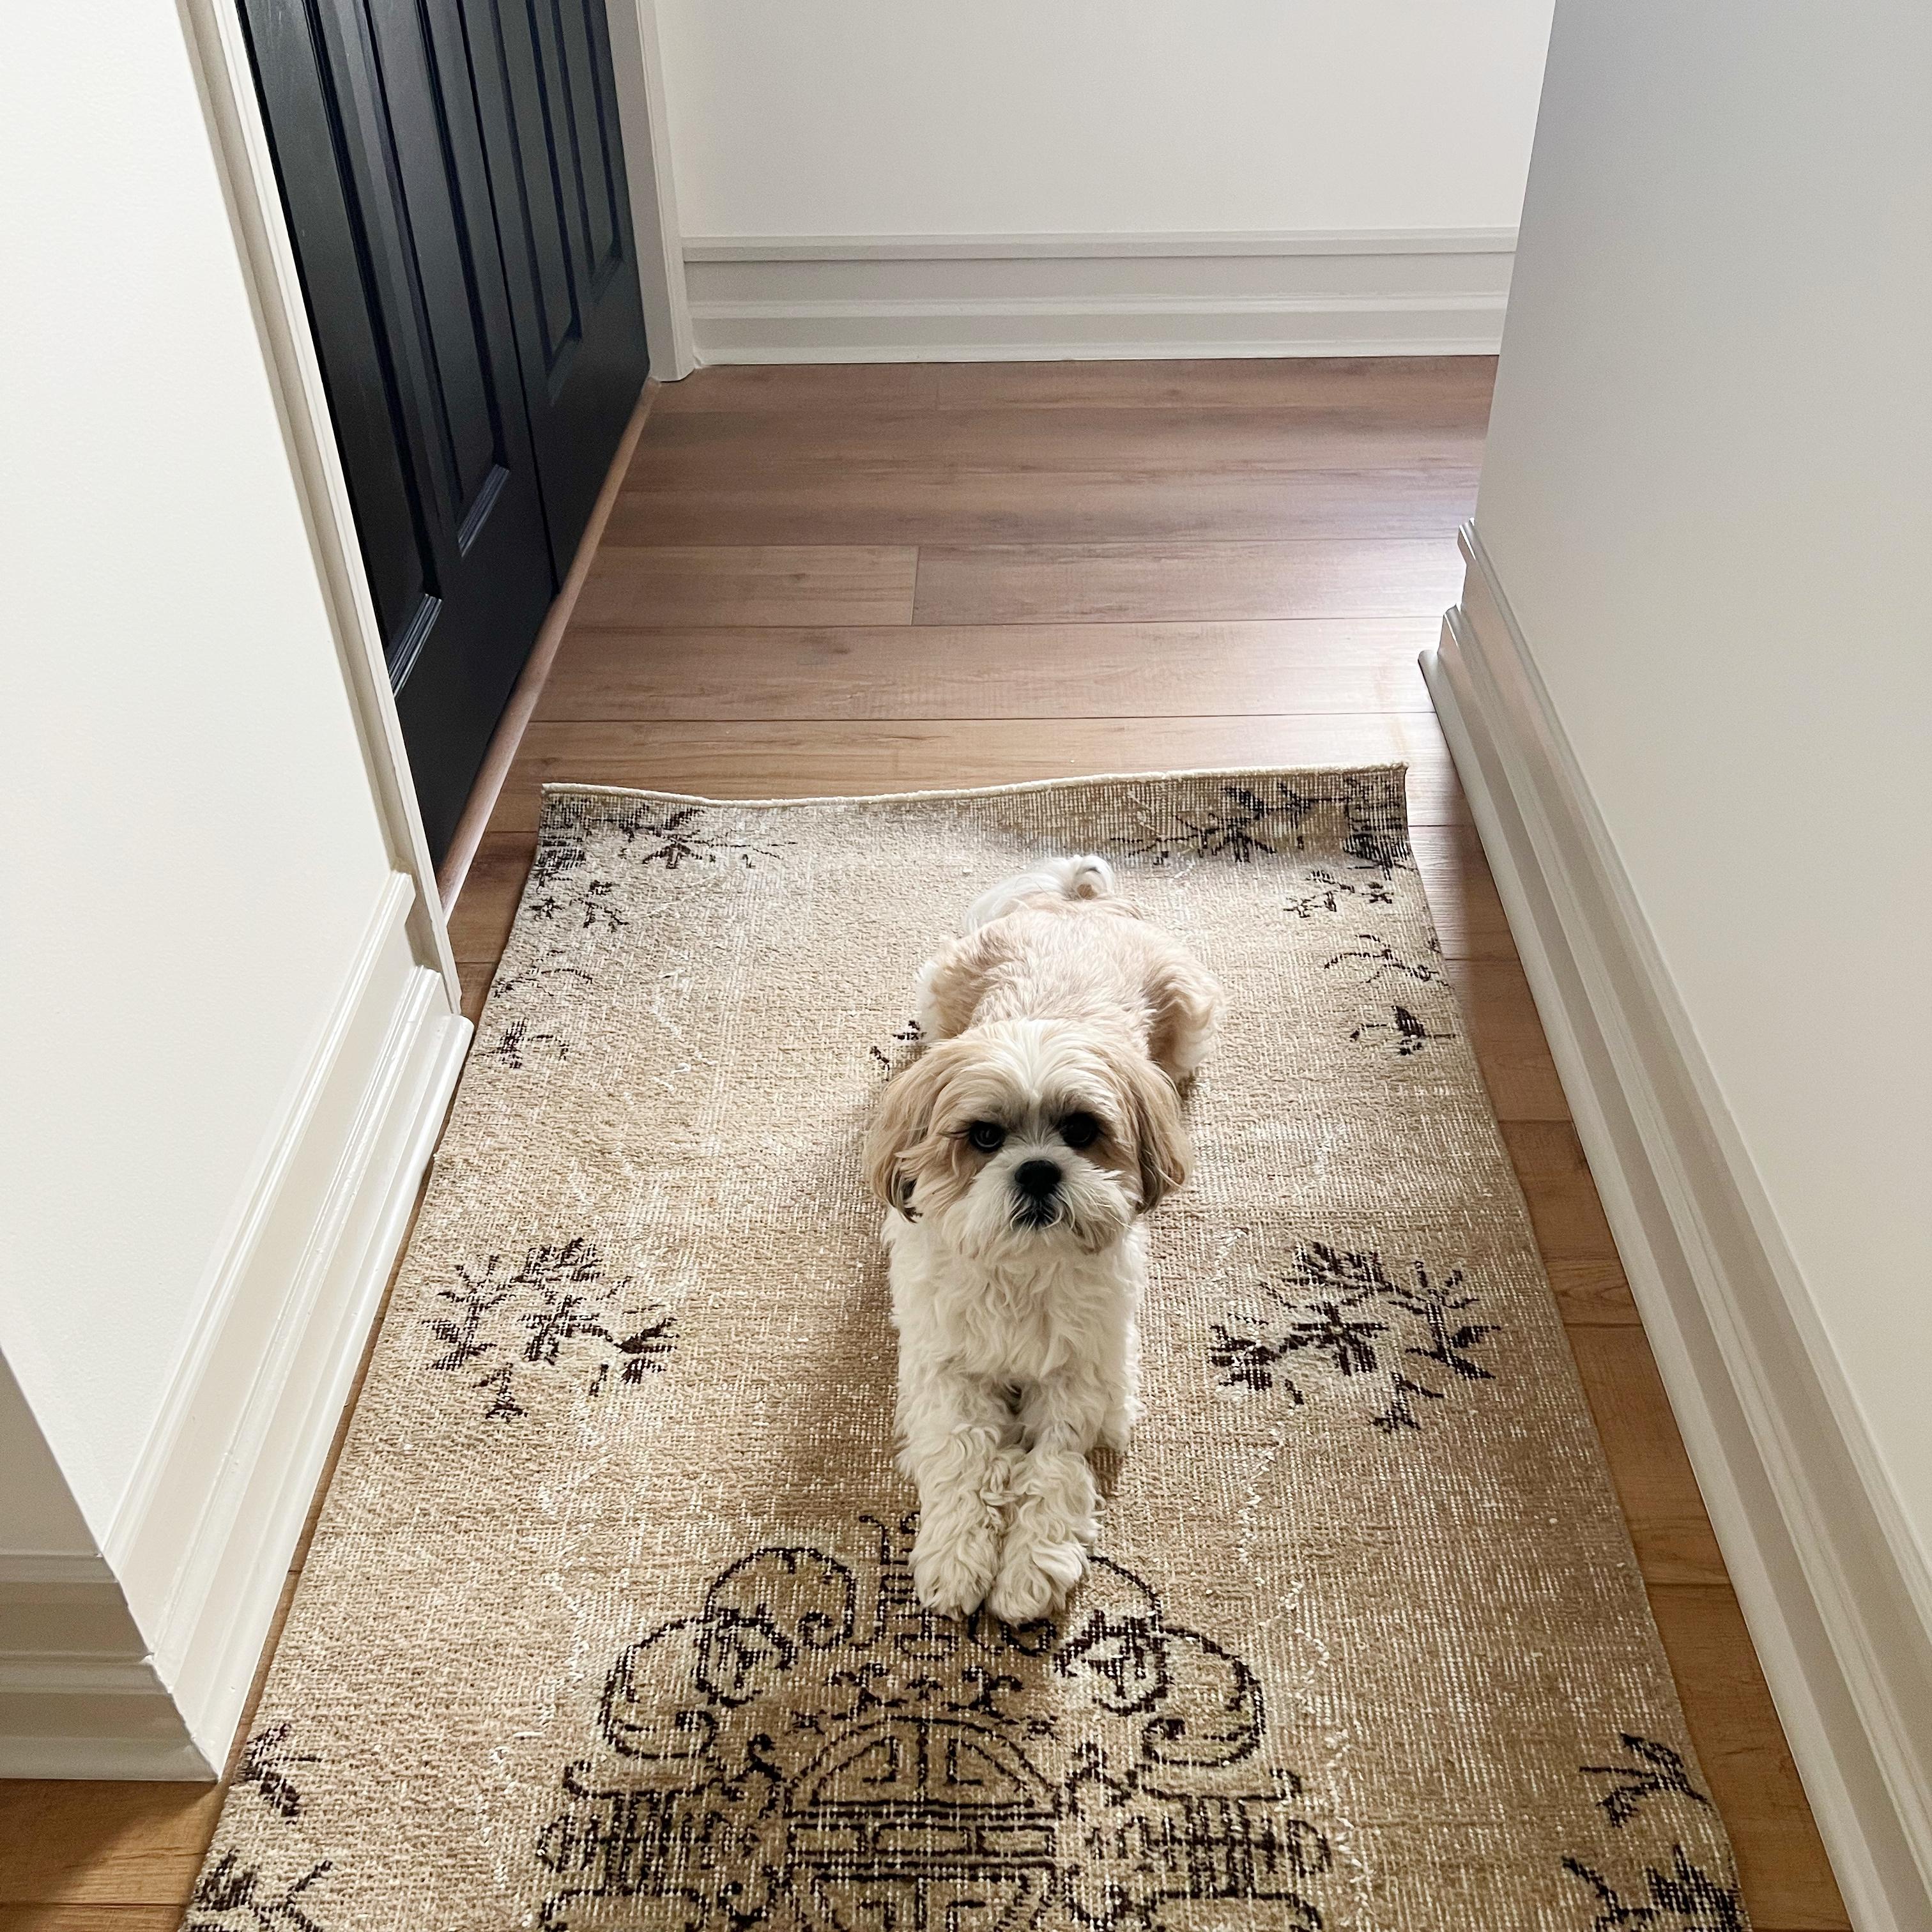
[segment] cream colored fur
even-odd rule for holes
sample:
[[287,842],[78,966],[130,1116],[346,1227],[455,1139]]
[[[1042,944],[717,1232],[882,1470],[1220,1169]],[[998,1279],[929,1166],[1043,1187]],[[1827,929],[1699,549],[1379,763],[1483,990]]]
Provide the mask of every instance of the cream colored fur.
[[1088,856],[1052,861],[992,888],[970,908],[962,935],[942,946],[920,974],[918,1020],[930,1044],[888,1089],[868,1144],[871,1179],[889,1210],[884,1229],[900,1348],[898,1423],[901,1466],[918,1485],[922,1516],[912,1564],[920,1600],[934,1610],[964,1614],[983,1604],[1010,1622],[1042,1616],[1079,1580],[1097,1532],[1097,1496],[1087,1455],[1096,1444],[1123,1448],[1138,1413],[1137,1316],[1146,1273],[1139,1217],[1185,1180],[1190,1155],[1176,1090],[1208,1052],[1221,1007],[1219,986],[1180,944],[1119,897],[1106,860]]

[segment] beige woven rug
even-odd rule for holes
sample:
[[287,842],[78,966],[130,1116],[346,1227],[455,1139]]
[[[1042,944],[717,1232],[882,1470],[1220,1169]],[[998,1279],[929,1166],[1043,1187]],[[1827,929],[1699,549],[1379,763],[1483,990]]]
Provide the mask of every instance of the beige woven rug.
[[[205,1932],[626,1928],[653,1932],[1021,1932],[1021,1928],[1384,1928],[1390,1932],[1732,1932],[1744,1924],[1727,1844],[1697,1768],[1586,1408],[1408,856],[1400,769],[1099,780],[969,794],[746,806],[587,790],[550,794],[536,860],[260,1710],[189,1918]],[[858,1143],[886,1078],[919,1048],[907,1014],[915,968],[980,888],[1046,852],[1108,854],[1132,893],[1199,952],[1228,991],[1226,1031],[1190,1097],[1198,1178],[1154,1217],[1142,1429],[1108,1465],[1102,1561],[1057,1621],[1017,1630],[922,1616],[906,1573],[911,1494],[889,1455],[892,1351],[874,1204],[862,1191]]]

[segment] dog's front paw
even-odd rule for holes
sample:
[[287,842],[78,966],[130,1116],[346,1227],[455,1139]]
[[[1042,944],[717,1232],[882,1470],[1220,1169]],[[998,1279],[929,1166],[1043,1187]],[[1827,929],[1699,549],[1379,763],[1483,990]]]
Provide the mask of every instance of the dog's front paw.
[[1031,1622],[1047,1616],[1080,1581],[1088,1567],[1087,1552],[1078,1540],[1040,1541],[1018,1534],[1010,1534],[987,1600],[988,1606],[1004,1622],[1013,1625]]
[[985,1600],[999,1567],[999,1536],[997,1516],[974,1522],[938,1523],[924,1519],[912,1550],[911,1567],[916,1594],[924,1607],[941,1614],[964,1616],[977,1609]]

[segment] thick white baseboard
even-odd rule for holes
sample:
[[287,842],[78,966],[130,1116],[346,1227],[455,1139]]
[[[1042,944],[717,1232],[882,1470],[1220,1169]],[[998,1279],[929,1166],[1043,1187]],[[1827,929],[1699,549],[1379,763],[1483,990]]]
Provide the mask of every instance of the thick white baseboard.
[[696,352],[704,363],[760,363],[1495,353],[1499,343],[1516,237],[1510,230],[1298,234],[686,238],[684,252]]
[[1932,1924],[1932,1583],[1834,1358],[1539,677],[1472,527],[1466,532],[1466,587],[1424,669],[1466,790],[1593,1170],[1732,1576],[1854,1923],[1863,1932],[1922,1932]]
[[[209,1775],[207,1756],[189,1737],[110,1568],[98,1553],[11,1548],[0,1551],[0,1776],[192,1778]],[[41,1494],[66,1493],[50,1459],[41,1472],[8,1465],[9,1480],[40,1486]]]
[[218,1775],[235,1732],[314,1491],[459,1070],[471,1028],[451,1007],[443,978],[417,961],[406,927],[416,888],[400,873],[388,881],[344,988],[213,1277],[202,1315],[166,1393],[159,1420],[100,1556],[0,1555],[0,1777],[206,1778]]

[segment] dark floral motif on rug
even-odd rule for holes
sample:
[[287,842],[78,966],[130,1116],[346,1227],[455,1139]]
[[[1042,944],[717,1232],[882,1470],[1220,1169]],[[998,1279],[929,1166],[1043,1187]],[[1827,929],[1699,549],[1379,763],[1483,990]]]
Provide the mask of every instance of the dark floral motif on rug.
[[546,888],[590,862],[592,842],[607,836],[620,842],[623,855],[629,862],[675,871],[690,862],[713,863],[734,854],[748,867],[754,856],[776,856],[777,848],[730,837],[718,826],[716,809],[696,805],[669,806],[648,800],[606,810],[559,810],[555,806],[547,813],[530,877],[535,887]]
[[1305,876],[1308,890],[1285,904],[1283,910],[1305,922],[1320,914],[1336,914],[1343,910],[1345,901],[1349,902],[1351,910],[1372,907],[1392,907],[1397,902],[1385,878],[1373,876],[1358,880],[1343,878],[1330,868],[1311,868]]
[[1384,882],[1397,870],[1412,870],[1402,789],[1379,776],[1346,777],[1342,794],[1281,778],[1222,785],[1214,805],[1204,809],[1176,812],[1172,829],[1137,838],[1123,835],[1112,840],[1113,850],[1160,866],[1177,861],[1226,858],[1240,864],[1305,848],[1310,822],[1341,806],[1347,822],[1342,846],[1354,869],[1375,872]]
[[525,1071],[538,1057],[559,1060],[568,1057],[568,1047],[562,1035],[540,1026],[527,1016],[520,1016],[506,1023],[497,1038],[489,1047],[480,1050],[480,1056],[514,1071]]
[[1223,785],[1216,807],[1198,813],[1176,812],[1173,830],[1138,839],[1124,836],[1112,841],[1115,850],[1160,866],[1180,860],[1227,858],[1240,863],[1252,863],[1258,856],[1302,849],[1307,822],[1332,800],[1278,778],[1259,787],[1242,784]]
[[810,1546],[758,1549],[720,1573],[694,1614],[664,1622],[618,1655],[603,1690],[596,1752],[562,1770],[562,1808],[539,1834],[536,1856],[559,1880],[537,1920],[549,1932],[616,1923],[824,1932],[842,1928],[1040,1929],[1052,1924],[1160,1932],[1180,1904],[1216,1900],[1240,1906],[1242,1925],[1314,1932],[1323,1920],[1306,1888],[1330,1864],[1327,1840],[1300,1813],[1298,1779],[1266,1763],[1267,1725],[1260,1682],[1233,1652],[1167,1620],[1155,1592],[1131,1572],[1101,1558],[1064,1617],[1012,1630],[988,1617],[935,1618],[917,1605],[907,1562],[914,1520],[890,1526],[868,1519],[878,1554],[852,1562]]
[[318,1888],[333,1868],[333,1860],[278,1857],[274,1834],[302,1816],[308,1802],[298,1778],[320,1758],[297,1747],[293,1723],[284,1720],[254,1732],[244,1746],[233,1783],[235,1793],[250,1795],[267,1809],[269,1842],[248,1856],[232,1847],[215,1852],[197,1880],[184,1921],[184,1932],[327,1932],[314,1914]]
[[1390,1052],[1396,1058],[1410,1058],[1425,1052],[1430,1046],[1452,1040],[1457,1037],[1452,1029],[1434,1028],[1406,1004],[1392,1001],[1388,1019],[1365,1020],[1351,1030],[1348,1036],[1353,1043],[1365,1047]]
[[1636,1888],[1621,1888],[1604,1874],[1578,1858],[1564,1858],[1564,1870],[1592,1889],[1598,1913],[1592,1923],[1592,1932],[1750,1932],[1736,1882],[1699,1866],[1681,1844],[1672,1846],[1668,1870],[1647,1864]]
[[566,956],[562,948],[548,948],[542,958],[511,973],[499,974],[490,989],[494,996],[505,997],[544,992],[582,990],[596,984],[592,974]]
[[868,1056],[886,1078],[898,1072],[916,1057],[925,1040],[922,1030],[916,1019],[908,1019],[902,1028],[894,1031],[887,1046],[874,1043],[868,1048]]
[[1372,932],[1356,934],[1357,946],[1338,952],[1323,962],[1324,970],[1347,969],[1358,985],[1372,985],[1392,976],[1424,985],[1440,985],[1446,980],[1445,968],[1436,962],[1441,957],[1440,943],[1432,936],[1427,946],[1430,956],[1418,959],[1406,957],[1390,942]]
[[[1696,1786],[1683,1754],[1639,1732],[1626,1730],[1618,1737],[1623,1763],[1582,1765],[1579,1774],[1602,1786],[1594,1802],[1612,1830],[1607,1855],[1565,1856],[1562,1869],[1586,1890],[1596,1912],[1589,1932],[1748,1932],[1748,1924],[1730,1859],[1721,1852],[1695,1854],[1682,1842],[1685,1825],[1693,1819],[1707,1832],[1712,1802]],[[1627,1855],[1619,1847],[1631,1838],[1641,1842]]]
[[578,931],[600,930],[614,934],[628,925],[629,920],[614,903],[618,886],[615,880],[592,878],[572,881],[567,885],[554,886],[528,900],[524,909],[525,916]]
[[1678,1796],[1708,1808],[1708,1796],[1694,1788],[1684,1757],[1673,1748],[1637,1733],[1626,1731],[1620,1734],[1620,1745],[1629,1761],[1622,1765],[1584,1766],[1580,1768],[1586,1777],[1611,1781],[1610,1787],[1597,1801],[1612,1826],[1622,1828],[1640,1816],[1649,1800]]
[[514,1269],[498,1254],[478,1266],[457,1264],[454,1281],[436,1290],[441,1310],[422,1318],[439,1350],[427,1364],[432,1370],[466,1376],[485,1398],[482,1412],[488,1420],[514,1421],[527,1414],[525,1382],[532,1375],[582,1376],[591,1396],[602,1396],[614,1378],[620,1385],[634,1387],[664,1367],[675,1343],[675,1320],[661,1305],[639,1298],[632,1277],[610,1277],[595,1245],[581,1236],[531,1248]]
[[710,824],[716,814],[696,806],[667,808],[637,804],[587,819],[578,814],[547,817],[532,862],[523,916],[570,929],[616,933],[630,923],[615,902],[620,888],[614,878],[578,878],[592,862],[594,843],[604,836],[619,842],[620,850],[603,844],[600,856],[642,867],[658,866],[671,872],[692,862],[712,864],[733,855],[748,868],[755,856],[776,856],[776,848],[730,837]]
[[1259,1301],[1214,1324],[1208,1358],[1222,1388],[1240,1394],[1271,1395],[1300,1407],[1308,1398],[1290,1367],[1365,1394],[1370,1425],[1384,1434],[1421,1430],[1425,1405],[1446,1402],[1452,1390],[1495,1378],[1478,1356],[1500,1328],[1470,1318],[1478,1298],[1466,1289],[1460,1268],[1436,1274],[1420,1260],[1390,1267],[1377,1251],[1355,1252],[1317,1242],[1299,1246],[1288,1265],[1259,1285]]
[[622,808],[599,821],[600,826],[622,838],[628,858],[640,866],[658,865],[670,872],[692,862],[713,864],[732,854],[748,869],[755,856],[776,857],[777,849],[728,837],[712,825],[716,814],[695,805],[667,809],[649,805]]
[[540,836],[529,880],[532,886],[539,890],[548,889],[588,863],[589,850],[582,838],[568,832],[555,832],[547,825]]
[[294,1820],[302,1814],[306,1800],[297,1779],[302,1768],[320,1762],[316,1755],[300,1751],[292,1741],[294,1724],[286,1720],[254,1733],[246,1742],[232,1784],[236,1790],[253,1790],[270,1810],[284,1819]]
[[[492,998],[533,1001],[542,1008],[555,1005],[559,994],[582,992],[596,984],[593,974],[567,956],[562,947],[548,947],[541,958],[512,972],[500,974],[491,986]],[[488,1047],[478,1046],[478,1056],[514,1071],[525,1071],[534,1065],[563,1060],[570,1052],[566,1036],[541,1022],[549,1015],[525,1012],[505,1020],[496,1038]]]
[[200,1876],[190,1901],[182,1932],[327,1932],[324,1925],[310,1914],[311,1892],[333,1868],[333,1860],[318,1861],[290,1880],[269,1876],[260,1864],[246,1862],[238,1851],[223,1852]]
[[1401,788],[1382,778],[1356,776],[1346,779],[1348,828],[1342,848],[1358,870],[1374,873],[1385,881],[1398,872],[1414,871],[1407,830],[1406,802]]

